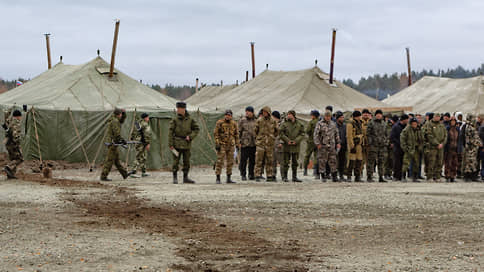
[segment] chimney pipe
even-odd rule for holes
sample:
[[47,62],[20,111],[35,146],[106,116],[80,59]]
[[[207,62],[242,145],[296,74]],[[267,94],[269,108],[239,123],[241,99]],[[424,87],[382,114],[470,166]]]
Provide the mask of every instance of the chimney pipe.
[[332,44],[331,53],[330,70],[330,74],[329,83],[332,84],[333,84],[334,68],[335,49],[336,35],[336,29],[333,29],[332,34]]
[[199,78],[196,78],[196,81],[195,92],[198,92],[199,80]]
[[268,70],[269,66],[269,64],[266,64],[266,70]]
[[239,81],[237,79],[236,81],[236,86],[240,85],[239,84]]
[[47,57],[48,63],[48,69],[51,69],[52,65],[51,67],[51,60],[50,45],[50,41],[49,39],[50,33],[45,33],[47,34],[44,34],[46,38]]
[[63,56],[60,56],[60,62],[62,62],[63,58]]
[[223,80],[221,80],[221,82],[220,86],[223,87]]
[[406,49],[407,60],[408,72],[408,86],[412,85],[412,76],[411,72],[410,57],[410,50],[408,46]]
[[252,78],[255,78],[255,60],[254,45],[255,43],[254,42],[250,42],[251,47],[251,51],[252,67]]
[[249,79],[249,72],[247,69],[246,74],[246,81],[245,79],[246,83]]
[[316,60],[315,58],[315,66],[317,66],[318,62],[317,58]]
[[120,20],[118,19],[116,20],[115,29],[113,43],[112,53],[110,67],[109,77],[112,78],[113,76],[114,69],[115,55],[116,51],[117,43],[119,28]]

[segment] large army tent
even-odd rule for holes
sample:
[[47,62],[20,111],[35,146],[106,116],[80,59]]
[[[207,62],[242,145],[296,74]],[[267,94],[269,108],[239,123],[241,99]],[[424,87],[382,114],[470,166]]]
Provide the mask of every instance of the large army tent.
[[185,100],[188,105],[198,105],[205,102],[209,101],[234,88],[238,86],[234,84],[233,85],[213,86],[206,86],[202,88],[197,92]]
[[[122,136],[128,138],[134,127],[134,120],[143,112],[149,112],[151,117],[150,122],[153,131],[152,135],[153,141],[148,158],[148,167],[157,169],[170,165],[172,157],[167,144],[167,138],[170,119],[174,116],[175,100],[146,86],[117,70],[112,78],[108,78],[109,66],[102,58],[98,57],[89,62],[81,65],[67,65],[60,63],[21,86],[0,95],[0,106],[3,110],[2,119],[5,111],[13,106],[21,109],[24,104],[28,110],[24,119],[25,138],[22,144],[24,155],[27,159],[64,160],[71,162],[86,162],[91,166],[102,161],[105,150],[103,140],[106,129],[106,123],[115,107],[126,109],[128,119],[122,127]],[[190,112],[199,123],[201,130],[193,145],[194,150],[192,160],[193,164],[211,164],[215,159],[214,145],[211,135],[216,120],[221,115],[197,112]],[[133,150],[123,150],[122,155],[123,161],[131,162],[134,158]]]
[[324,110],[325,106],[332,105],[335,110],[351,111],[356,108],[374,106],[372,107],[384,106],[384,104],[357,91],[337,81],[330,85],[328,74],[321,71],[317,66],[310,69],[294,71],[276,71],[266,70],[253,79],[234,88],[223,92],[210,99],[198,102],[194,99],[192,106],[211,111],[221,111],[227,108],[232,109],[235,115],[242,115],[246,106],[251,105],[257,109],[267,105],[276,110],[283,111],[294,110],[298,113],[309,115],[310,110],[315,109]]
[[426,76],[407,88],[388,98],[382,101],[390,105],[397,106],[412,106],[414,111],[419,113],[432,112],[453,112],[476,113],[482,113],[484,106],[484,77],[480,76],[464,79],[455,79],[438,77]]

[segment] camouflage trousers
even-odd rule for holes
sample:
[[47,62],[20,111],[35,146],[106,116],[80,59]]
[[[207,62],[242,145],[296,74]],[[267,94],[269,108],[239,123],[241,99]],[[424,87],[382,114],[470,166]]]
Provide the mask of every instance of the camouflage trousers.
[[[413,165],[412,169],[413,173],[410,173],[414,176],[412,177],[417,177],[419,173],[419,167],[418,167],[420,160],[420,154],[417,150],[413,152],[406,152],[404,153],[402,169],[402,173],[407,173],[411,164]],[[439,178],[440,176],[440,171],[439,173]]]
[[337,171],[337,153],[335,149],[331,147],[321,147],[321,149],[318,149],[317,154],[318,155],[319,171],[321,173],[325,173],[326,171],[326,166],[329,165],[330,171],[332,173],[336,173]]
[[139,144],[135,146],[136,154],[136,160],[133,169],[133,171],[138,172],[136,171],[146,172],[146,167],[147,153],[146,146],[143,144]]
[[445,165],[445,177],[448,178],[456,178],[457,174],[458,166],[458,157],[457,150],[450,150],[445,153],[444,157]]
[[314,155],[313,159],[313,163],[315,163],[317,160],[317,152],[316,147],[312,144],[308,143],[306,147],[303,166],[304,169],[307,169],[308,166],[311,158],[311,155]]
[[282,177],[283,170],[284,158],[284,154],[280,149],[276,147],[274,150],[273,157],[273,176],[277,176],[277,166],[279,163],[280,167],[280,173]]
[[393,150],[391,147],[387,147],[386,150],[385,170],[385,175],[390,176],[392,176],[393,164]]
[[281,175],[286,177],[287,179],[287,174],[289,169],[289,165],[291,162],[291,168],[294,174],[297,170],[299,153],[295,152],[284,152],[283,155],[284,161],[283,159],[283,164],[281,168]]
[[17,168],[23,161],[23,157],[21,153],[20,148],[18,145],[6,145],[6,147],[8,154],[9,160],[7,164],[7,165],[11,170],[15,175]]
[[381,147],[373,146],[369,148],[368,160],[367,165],[367,176],[370,177],[372,176],[375,169],[375,164],[378,168],[378,172],[379,176],[383,177],[384,175],[384,168],[387,157],[387,147],[385,146]]
[[217,158],[215,170],[216,175],[220,175],[221,174],[224,163],[226,160],[226,172],[227,176],[232,174],[232,170],[234,163],[234,153],[235,149],[233,145],[230,146],[221,146],[220,150],[218,151],[217,152]]
[[273,157],[274,147],[272,146],[263,146],[261,145],[256,147],[256,155],[255,176],[257,177],[262,176],[263,164],[264,164],[267,176],[269,176],[273,174],[273,165],[271,162],[273,161]]
[[175,149],[178,153],[178,156],[175,156],[175,154],[173,154],[173,161],[172,170],[173,172],[177,172],[179,170],[179,166],[181,157],[183,157],[183,167],[182,169],[183,173],[188,173],[190,168],[190,161],[191,153],[190,149],[179,149],[175,148]]
[[425,167],[426,171],[427,179],[440,179],[442,171],[443,159],[443,149],[438,149],[436,147],[432,148],[428,148],[428,155],[427,160],[429,165]]
[[103,165],[103,169],[101,174],[101,178],[107,178],[108,175],[113,165],[114,164],[120,173],[123,177],[127,176],[127,171],[121,163],[120,160],[119,156],[119,152],[116,146],[110,146],[112,147],[108,147],[108,151]]
[[464,151],[463,158],[463,170],[465,174],[472,173],[478,171],[478,162],[477,157],[479,149],[478,147],[466,147]]

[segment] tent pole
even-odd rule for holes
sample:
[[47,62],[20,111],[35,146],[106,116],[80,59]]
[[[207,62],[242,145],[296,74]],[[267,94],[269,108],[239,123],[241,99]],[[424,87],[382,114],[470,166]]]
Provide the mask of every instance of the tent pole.
[[96,152],[95,158],[93,160],[93,165],[95,165],[97,158],[103,145],[104,139],[106,138],[107,132],[107,126],[104,131],[104,135],[102,139],[101,140],[100,144],[97,151]]
[[119,27],[120,21],[118,18],[116,21],[113,42],[112,54],[111,59],[109,77],[112,78],[113,76],[114,68],[115,56],[117,44],[118,35],[119,31]]
[[78,139],[80,143],[82,151],[83,151],[86,161],[90,170],[88,171],[92,172],[92,167],[90,161],[89,161],[87,153],[85,149],[84,144],[80,136],[80,134],[74,121],[74,119],[71,111],[69,107],[68,110],[68,111],[73,125]]
[[161,119],[157,118],[157,123],[159,132],[159,136],[160,152],[160,158],[161,164],[163,167],[163,153],[162,136],[162,132],[161,127],[160,120]]
[[48,65],[48,69],[51,69],[52,65],[51,67],[51,59],[50,46],[50,42],[49,38],[50,34],[49,33],[45,33],[47,34],[44,34],[46,38],[46,45],[47,53]]
[[410,62],[410,50],[408,46],[406,49],[407,60],[408,72],[408,86],[411,86],[412,84],[412,78]]
[[251,51],[252,67],[252,78],[255,78],[255,59],[254,44],[255,44],[254,42],[250,42],[251,47]]
[[332,84],[333,84],[334,72],[334,65],[335,51],[336,33],[336,29],[333,29],[332,34],[332,43],[331,52],[330,69],[330,74],[329,83]]
[[[130,137],[133,131],[134,127],[134,123],[136,118],[136,114],[137,112],[136,107],[133,113],[133,116],[130,130],[129,131],[129,137]],[[125,161],[126,167],[128,166],[129,154],[130,153],[131,145],[130,146],[129,144],[128,149],[126,156],[126,163]]]
[[33,107],[31,109],[33,116],[34,126],[36,139],[38,147],[39,157],[41,165],[43,165],[43,161],[40,148],[40,143],[38,133],[36,122],[35,113],[35,111]]

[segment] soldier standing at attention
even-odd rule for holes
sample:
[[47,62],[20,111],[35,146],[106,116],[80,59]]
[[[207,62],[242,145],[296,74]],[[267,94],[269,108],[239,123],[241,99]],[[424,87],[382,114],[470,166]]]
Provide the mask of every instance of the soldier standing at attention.
[[[406,174],[411,164],[417,166],[420,160],[420,155],[422,151],[423,147],[424,140],[423,135],[416,118],[410,118],[410,126],[406,126],[403,130],[400,135],[400,145],[404,153],[402,172]],[[419,176],[419,168],[413,166],[412,171],[412,182],[419,182],[418,178]]]
[[392,144],[390,140],[390,136],[393,125],[397,122],[398,122],[398,117],[391,114],[386,114],[388,115],[384,118],[386,119],[387,130],[386,132],[389,138],[389,141],[387,146],[385,166],[385,174],[384,178],[388,179],[386,180],[390,180],[392,179],[393,165],[393,148]]
[[337,111],[335,115],[337,128],[338,128],[340,140],[341,142],[341,148],[338,153],[337,158],[338,156],[338,166],[339,180],[345,182],[346,180],[344,176],[347,163],[347,148],[346,129],[345,118],[343,112],[339,111]]
[[189,178],[188,175],[190,167],[191,144],[194,139],[199,133],[199,127],[195,120],[192,118],[186,110],[186,102],[176,102],[176,116],[171,120],[168,137],[169,147],[173,154],[173,164],[172,168],[173,174],[173,183],[178,184],[177,173],[179,167],[180,159],[183,155],[183,183],[193,184],[195,181]]
[[379,182],[387,182],[384,178],[384,164],[386,160],[386,157],[389,140],[389,136],[387,126],[383,118],[383,113],[379,108],[375,113],[375,118],[369,122],[367,129],[367,137],[369,149],[369,153],[367,169],[367,182],[373,182],[372,174],[375,168],[375,164],[378,166]]
[[367,135],[367,129],[368,125],[372,118],[372,116],[369,110],[364,108],[362,112],[362,116],[361,120],[363,133],[362,146],[362,151],[363,157],[361,169],[361,170],[363,174],[363,169],[365,166],[368,172],[368,163],[369,147]]
[[[319,120],[320,113],[316,110],[312,110],[310,114],[311,116],[311,122],[310,120],[305,131],[308,137],[307,140],[305,156],[304,158],[303,175],[306,176],[308,175],[307,170],[311,156],[314,152],[314,157],[313,161],[316,165],[317,158],[316,145],[315,147],[314,140],[314,130]],[[316,175],[316,171],[314,171],[315,173],[315,177]]]
[[424,136],[427,143],[428,149],[428,159],[429,165],[427,173],[427,180],[433,179],[434,182],[440,182],[440,180],[442,169],[444,153],[444,146],[447,141],[447,131],[444,125],[440,121],[440,114],[435,112],[433,119],[429,123],[424,129]]
[[349,154],[348,155],[348,176],[347,181],[351,183],[351,179],[353,172],[355,176],[355,182],[361,182],[361,169],[363,157],[362,150],[362,144],[364,136],[361,121],[361,112],[355,110],[352,115],[353,117],[347,125],[346,130],[347,142]]
[[124,109],[115,108],[113,115],[108,122],[107,128],[107,132],[105,142],[112,144],[108,148],[107,156],[104,162],[103,169],[101,175],[101,181],[111,181],[111,179],[107,178],[108,175],[111,170],[113,163],[125,180],[128,176],[127,171],[121,163],[119,157],[119,152],[115,144],[126,144],[126,140],[121,137],[121,126],[124,122],[126,118],[126,113]]
[[240,146],[239,142],[239,138],[237,124],[232,118],[233,113],[230,109],[225,111],[225,117],[217,121],[214,131],[214,136],[217,154],[216,170],[216,183],[219,184],[221,183],[220,177],[225,160],[226,162],[226,175],[227,173],[226,183],[236,183],[231,180],[232,170],[234,162],[234,156],[235,148]]
[[300,144],[304,137],[304,126],[296,118],[296,113],[293,109],[287,112],[287,120],[281,125],[280,130],[280,139],[283,144],[284,160],[282,170],[282,178],[284,182],[288,182],[288,177],[289,163],[291,160],[292,176],[292,182],[303,182],[297,178],[297,172],[298,160],[300,148]]
[[273,181],[274,179],[272,175],[273,171],[272,167],[273,155],[275,139],[278,134],[278,126],[276,121],[271,118],[271,111],[270,107],[266,106],[262,109],[262,115],[257,119],[255,128],[256,142],[256,160],[255,173],[257,182],[261,181],[262,177],[262,166],[265,159],[265,165],[267,177],[267,181]]
[[247,180],[247,160],[248,162],[248,172],[249,180],[255,180],[254,170],[255,162],[256,147],[255,140],[255,127],[256,119],[254,115],[254,107],[248,106],[245,110],[246,116],[239,120],[239,126],[238,124],[240,143],[241,141],[241,155],[239,168],[241,176],[241,178],[243,181]]
[[2,126],[6,131],[6,137],[7,141],[5,145],[8,153],[9,159],[7,164],[4,169],[7,175],[7,179],[16,179],[16,175],[17,167],[23,162],[23,158],[20,147],[21,143],[21,121],[22,115],[19,110],[15,110],[12,115],[12,117],[8,116],[11,112],[6,113],[6,122]]
[[[281,177],[283,172],[282,173],[283,159],[284,161],[283,155],[283,151],[282,144],[280,138],[280,132],[278,136],[279,137],[276,137],[274,145],[273,160],[272,162],[273,166],[273,176],[274,180],[272,181],[277,181],[276,177],[277,175],[277,165],[279,164],[280,165]],[[279,112],[277,111],[273,111],[271,116],[273,120],[275,120],[277,124],[277,128],[279,129],[282,123],[281,116]]]
[[146,113],[142,113],[140,120],[135,121],[135,130],[132,131],[131,139],[135,141],[141,142],[135,146],[136,152],[136,161],[133,170],[129,173],[131,177],[135,178],[139,178],[140,176],[135,174],[141,170],[141,177],[146,177],[150,175],[146,173],[146,162],[148,153],[150,149],[151,137],[151,128],[149,122],[149,115]]
[[337,171],[337,152],[341,149],[339,133],[336,123],[332,121],[332,114],[330,111],[326,111],[322,120],[318,122],[314,131],[313,138],[318,150],[318,154],[319,170],[321,177],[321,182],[326,182],[326,175],[324,174],[327,163],[329,165],[332,176],[333,182],[338,182]]
[[468,114],[466,117],[465,142],[463,157],[464,173],[464,179],[466,182],[473,181],[478,181],[478,155],[479,147],[482,147],[482,143],[478,133],[476,129],[476,122],[472,115]]

